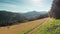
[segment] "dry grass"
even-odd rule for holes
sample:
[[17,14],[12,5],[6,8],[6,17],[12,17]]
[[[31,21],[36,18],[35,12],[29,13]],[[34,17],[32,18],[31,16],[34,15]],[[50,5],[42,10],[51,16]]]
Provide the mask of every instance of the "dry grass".
[[11,26],[4,27],[0,27],[0,34],[22,34],[23,31],[29,28],[31,28],[38,25],[45,19],[47,19],[45,18],[43,19],[41,19],[29,22],[19,24]]

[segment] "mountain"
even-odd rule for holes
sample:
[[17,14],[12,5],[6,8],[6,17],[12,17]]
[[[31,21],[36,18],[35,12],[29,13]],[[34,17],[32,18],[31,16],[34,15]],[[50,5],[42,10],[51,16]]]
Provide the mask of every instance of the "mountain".
[[29,20],[33,19],[34,20],[40,18],[44,15],[47,15],[49,13],[45,11],[36,12],[38,11],[32,11],[30,12],[25,13],[21,14],[23,15]]
[[5,26],[14,24],[23,22],[28,19],[25,18],[25,17],[20,14],[7,11],[0,11],[0,26]]

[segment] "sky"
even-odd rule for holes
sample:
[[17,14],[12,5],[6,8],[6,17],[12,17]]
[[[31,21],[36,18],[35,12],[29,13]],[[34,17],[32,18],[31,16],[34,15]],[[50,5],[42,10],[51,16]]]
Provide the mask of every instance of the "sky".
[[52,1],[53,0],[0,0],[0,10],[5,10],[13,12],[17,12],[24,13],[31,11],[49,11],[51,7]]

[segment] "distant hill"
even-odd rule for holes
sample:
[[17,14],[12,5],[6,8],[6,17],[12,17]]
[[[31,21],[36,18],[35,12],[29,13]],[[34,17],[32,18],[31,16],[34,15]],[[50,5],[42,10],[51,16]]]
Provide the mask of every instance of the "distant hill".
[[24,22],[26,20],[27,20],[25,17],[20,14],[16,13],[14,13],[7,11],[0,11],[0,26],[12,25],[13,24]]
[[29,20],[33,19],[33,20],[44,17],[44,15],[48,16],[48,12],[44,11],[36,12],[38,11],[33,11],[25,13],[21,14],[23,15]]

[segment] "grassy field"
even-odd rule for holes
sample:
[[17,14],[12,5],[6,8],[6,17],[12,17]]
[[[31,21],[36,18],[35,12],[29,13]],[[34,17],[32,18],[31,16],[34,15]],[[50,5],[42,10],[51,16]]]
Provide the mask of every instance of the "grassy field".
[[0,34],[25,34],[35,28],[39,25],[45,20],[48,18],[43,18],[45,19],[41,19],[29,22],[19,24],[11,26],[5,27],[0,27]]
[[35,32],[35,34],[60,34],[60,20],[50,19],[50,22],[49,20],[47,24],[45,24],[42,28],[41,27],[39,31]]

